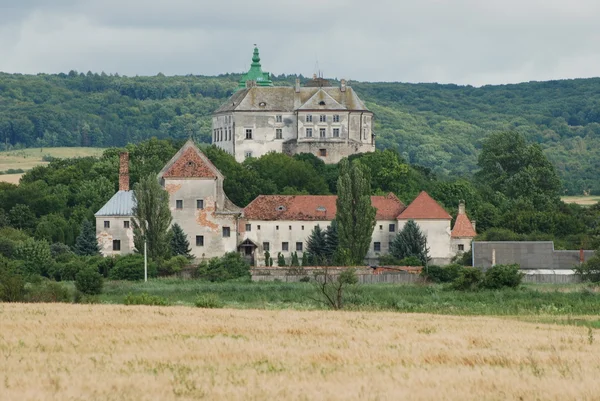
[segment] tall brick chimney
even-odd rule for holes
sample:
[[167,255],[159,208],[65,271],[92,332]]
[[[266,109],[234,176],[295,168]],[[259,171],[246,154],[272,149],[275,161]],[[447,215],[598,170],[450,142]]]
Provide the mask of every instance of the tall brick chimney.
[[121,152],[119,156],[120,165],[119,166],[119,191],[129,191],[129,156],[128,152]]

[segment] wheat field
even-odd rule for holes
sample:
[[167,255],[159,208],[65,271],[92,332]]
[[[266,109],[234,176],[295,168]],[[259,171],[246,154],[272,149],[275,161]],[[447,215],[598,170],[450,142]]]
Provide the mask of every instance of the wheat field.
[[600,340],[591,328],[534,323],[498,318],[362,312],[235,310],[136,306],[41,304],[0,304],[0,400],[13,400],[283,400],[597,400],[600,396]]

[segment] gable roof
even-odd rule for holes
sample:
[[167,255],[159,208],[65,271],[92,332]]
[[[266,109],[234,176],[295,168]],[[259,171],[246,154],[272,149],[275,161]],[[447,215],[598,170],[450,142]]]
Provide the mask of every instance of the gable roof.
[[399,220],[418,219],[446,219],[451,220],[451,216],[426,192],[422,191],[415,199],[398,217]]
[[[336,214],[336,204],[337,196],[333,195],[260,195],[244,208],[244,215],[246,219],[253,220],[269,220],[273,221],[280,220],[303,221],[330,221],[334,219]],[[405,206],[395,195],[391,193],[385,196],[371,196],[372,205],[377,208],[376,220],[395,220],[397,215],[403,211]]]
[[158,175],[159,178],[223,178],[221,173],[199,149],[192,140],[188,140],[184,145],[165,166]]
[[334,98],[325,91],[320,88],[317,92],[301,106],[300,106],[298,110],[313,110],[317,109],[330,110],[344,110],[347,108],[337,102]]
[[97,212],[95,214],[96,217],[103,216],[133,216],[133,208],[135,204],[133,196],[133,191],[126,191],[120,190],[114,194],[109,201],[107,201],[101,209]]
[[[338,87],[301,87],[299,92],[296,92],[294,87],[252,87],[238,90],[224,103],[213,113],[216,114],[235,111],[273,111],[292,112],[297,110],[308,102],[319,93],[323,98],[319,100],[313,109],[334,110],[350,110],[369,111],[353,89],[348,86],[344,92]],[[320,100],[324,100],[327,104],[324,106],[317,105]],[[309,109],[307,106],[302,109]]]
[[468,237],[472,238],[477,235],[474,229],[472,224],[467,215],[463,213],[458,213],[454,226],[451,233],[451,237],[455,238],[460,237]]

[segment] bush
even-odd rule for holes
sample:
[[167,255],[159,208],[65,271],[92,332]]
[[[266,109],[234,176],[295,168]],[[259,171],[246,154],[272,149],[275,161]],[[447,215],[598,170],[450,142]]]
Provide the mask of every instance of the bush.
[[82,293],[78,291],[76,291],[74,295],[73,300],[74,303],[83,304],[95,304],[100,303],[100,300],[97,295],[87,295]]
[[600,282],[600,255],[596,254],[581,265],[574,268],[575,273],[581,276],[582,280],[587,281],[596,282]]
[[124,303],[126,305],[141,305],[164,306],[168,306],[170,301],[163,297],[150,295],[146,293],[137,294],[133,294],[129,293],[125,298]]
[[464,269],[463,266],[456,264],[453,264],[443,267],[435,265],[431,265],[421,271],[421,276],[427,280],[434,283],[448,283],[452,282],[458,278],[460,274],[460,272]]
[[31,286],[27,290],[25,299],[27,302],[42,303],[67,302],[71,302],[71,295],[69,289],[57,282],[49,280],[44,280],[39,283]]
[[4,256],[8,258],[12,258],[15,257],[16,253],[17,245],[18,243],[8,238],[0,237],[0,256]]
[[483,274],[480,269],[475,268],[471,268],[465,267],[460,272],[458,276],[452,283],[452,288],[456,290],[465,291],[471,291],[479,289],[483,278]]
[[96,295],[101,294],[103,286],[103,276],[94,269],[92,268],[88,267],[83,269],[77,273],[75,281],[75,285],[78,291],[84,294],[89,295]]
[[[109,278],[112,280],[128,280],[135,281],[144,279],[144,259],[143,255],[136,254],[132,254],[117,258],[114,266],[109,273]],[[157,273],[156,264],[149,260],[148,263],[148,277],[156,277]]]
[[223,303],[216,294],[203,294],[198,297],[195,302],[195,306],[201,308],[223,308]]
[[48,269],[48,276],[58,281],[74,281],[78,273],[84,268],[85,268],[85,264],[79,259],[75,259],[70,261],[62,263],[58,262],[52,264]]
[[518,269],[520,268],[518,264],[513,264],[509,265],[496,265],[486,271],[483,279],[482,286],[487,289],[516,288],[521,284],[524,274]]
[[220,258],[216,257],[211,259],[207,262],[202,262],[198,267],[197,272],[197,276],[201,277],[213,282],[220,281],[224,281],[237,278],[248,277],[250,276],[250,266],[242,257],[238,252],[229,252]]
[[5,302],[23,302],[25,295],[25,280],[21,275],[15,272],[12,265],[13,263],[3,258],[0,258],[0,301]]
[[39,241],[30,238],[18,244],[16,251],[16,257],[24,261],[23,270],[26,275],[40,275],[47,274],[47,269],[53,262],[49,244],[45,240]]
[[58,261],[67,261],[71,259],[74,255],[69,246],[62,243],[58,242],[50,245],[51,257]]
[[170,276],[178,273],[189,263],[189,259],[185,256],[181,255],[178,255],[166,261],[163,261],[158,267],[158,276]]

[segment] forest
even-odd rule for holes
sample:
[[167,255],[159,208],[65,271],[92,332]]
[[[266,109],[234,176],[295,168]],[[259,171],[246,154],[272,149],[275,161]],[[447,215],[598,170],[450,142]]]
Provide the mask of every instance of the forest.
[[[593,78],[479,87],[433,84],[350,82],[376,116],[375,129],[378,149],[390,149],[399,154],[407,163],[423,166],[442,179],[471,179],[479,167],[477,163],[483,141],[493,132],[512,131],[520,133],[529,142],[539,144],[544,154],[554,165],[562,183],[560,194],[600,194],[600,181],[596,180],[600,172],[600,78]],[[191,137],[202,144],[210,142],[211,114],[235,89],[239,74],[225,74],[218,76],[174,76],[132,77],[72,71],[66,74],[25,75],[0,73],[0,150],[21,147],[75,146],[120,147],[152,138],[180,140]],[[273,76],[274,85],[291,85],[297,75]]]

